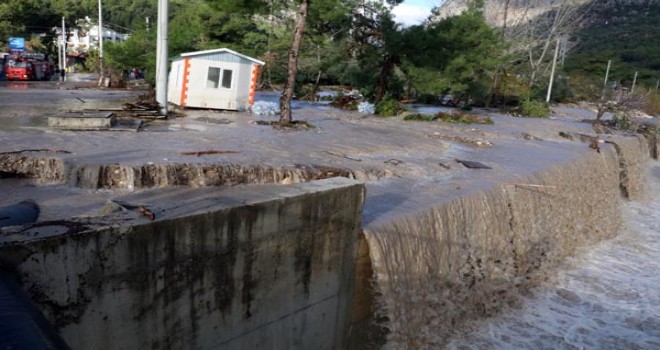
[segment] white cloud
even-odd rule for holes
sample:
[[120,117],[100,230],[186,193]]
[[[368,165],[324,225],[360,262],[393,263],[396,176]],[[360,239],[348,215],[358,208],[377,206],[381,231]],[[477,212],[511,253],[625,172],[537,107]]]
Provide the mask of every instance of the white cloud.
[[395,7],[392,11],[394,15],[395,21],[404,25],[404,26],[408,26],[420,24],[427,19],[431,12],[429,7],[414,5],[407,4],[403,3]]

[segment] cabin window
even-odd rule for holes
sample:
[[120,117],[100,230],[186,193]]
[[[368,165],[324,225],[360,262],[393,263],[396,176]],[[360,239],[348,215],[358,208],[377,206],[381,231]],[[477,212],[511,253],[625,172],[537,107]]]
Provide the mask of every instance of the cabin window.
[[207,88],[212,88],[216,89],[220,87],[227,89],[232,89],[232,81],[233,71],[231,70],[223,69],[215,67],[209,67],[207,77]]
[[213,67],[209,67],[207,78],[207,88],[218,88],[221,69]]
[[222,87],[224,88],[231,89],[232,75],[232,70],[223,70],[222,81]]

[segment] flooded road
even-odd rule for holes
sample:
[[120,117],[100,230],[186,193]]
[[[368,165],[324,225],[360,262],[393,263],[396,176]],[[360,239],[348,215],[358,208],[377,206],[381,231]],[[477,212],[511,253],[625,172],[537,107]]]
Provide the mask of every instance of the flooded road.
[[0,81],[0,131],[12,131],[21,130],[25,131],[31,128],[43,128],[47,126],[47,117],[73,111],[120,106],[122,102],[135,98],[140,92],[121,90],[99,90],[94,88],[98,79],[94,74],[75,73],[69,75],[65,82],[56,79],[49,81]]
[[625,221],[623,229],[616,238],[585,248],[567,262],[556,276],[537,289],[533,296],[524,301],[522,309],[509,311],[502,315],[473,325],[471,331],[454,339],[449,344],[449,349],[660,349],[660,339],[660,268],[660,165],[656,164],[652,167],[648,187],[649,192],[647,200],[628,203],[623,208]]

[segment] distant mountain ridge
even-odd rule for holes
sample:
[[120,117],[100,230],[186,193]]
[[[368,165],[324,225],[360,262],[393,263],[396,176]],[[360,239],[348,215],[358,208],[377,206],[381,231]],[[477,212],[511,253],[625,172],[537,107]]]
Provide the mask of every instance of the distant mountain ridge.
[[[493,26],[502,27],[504,20],[504,14],[508,1],[507,26],[514,25],[526,19],[531,19],[539,15],[546,13],[551,10],[554,5],[571,1],[578,5],[590,5],[600,7],[613,7],[630,6],[649,7],[660,3],[660,0],[507,0],[484,0],[484,16],[487,22]],[[440,20],[447,17],[458,15],[467,9],[471,0],[446,0],[442,5],[435,10],[433,20]]]

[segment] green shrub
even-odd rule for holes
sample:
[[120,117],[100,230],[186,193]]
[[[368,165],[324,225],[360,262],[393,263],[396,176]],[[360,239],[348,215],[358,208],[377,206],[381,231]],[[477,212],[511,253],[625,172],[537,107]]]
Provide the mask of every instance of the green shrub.
[[648,97],[646,107],[645,105],[644,111],[648,114],[652,116],[660,116],[660,95],[657,94],[652,92]]
[[438,119],[438,118],[437,114],[436,116],[425,114],[416,113],[412,114],[409,114],[404,117],[404,120],[409,121],[425,121],[429,122],[434,121]]
[[398,101],[390,97],[387,97],[382,100],[376,105],[376,114],[384,117],[395,116],[401,111],[404,110],[400,106]]
[[543,118],[547,117],[550,113],[549,105],[547,103],[533,100],[526,100],[521,103],[520,107],[520,111],[521,115],[534,118]]
[[350,110],[354,111],[358,109],[357,108],[360,102],[355,96],[345,95],[340,94],[335,97],[333,101],[330,105],[333,107],[338,108],[344,110]]
[[494,124],[493,120],[490,117],[467,113],[459,111],[455,111],[452,113],[448,113],[440,112],[436,114],[435,118],[445,122],[451,123],[470,124],[483,124],[490,125]]

